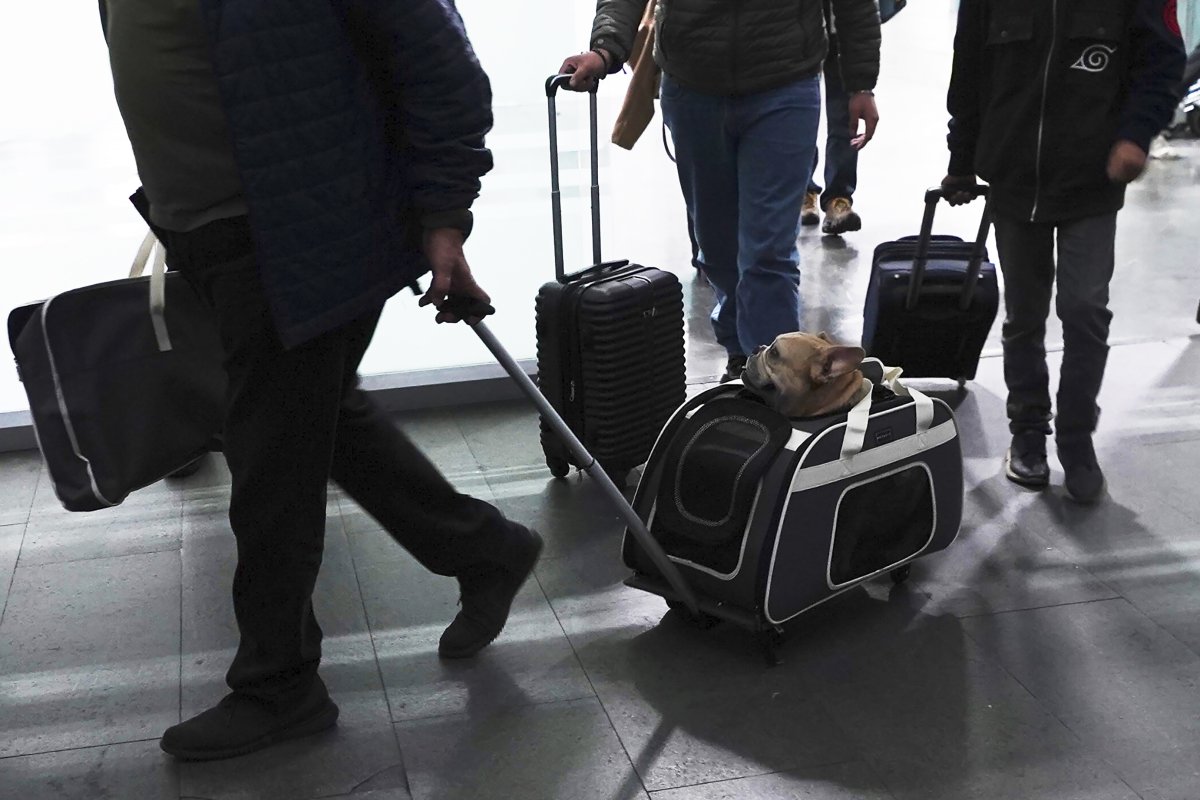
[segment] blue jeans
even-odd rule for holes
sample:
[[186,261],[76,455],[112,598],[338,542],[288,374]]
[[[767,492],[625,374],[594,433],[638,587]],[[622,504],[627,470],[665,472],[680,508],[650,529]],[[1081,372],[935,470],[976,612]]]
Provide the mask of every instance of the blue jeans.
[[831,199],[838,197],[851,199],[856,189],[857,179],[858,153],[851,145],[851,137],[849,129],[849,95],[843,86],[839,68],[834,58],[826,62],[824,75],[827,133],[825,152],[824,191],[816,181],[819,151],[815,151],[812,163],[813,176],[810,180],[808,191],[822,195],[820,203],[822,208],[826,208]]
[[697,259],[718,299],[711,318],[717,340],[730,355],[750,354],[760,345],[769,345],[778,334],[800,330],[800,317],[798,232],[800,211],[810,176],[820,113],[819,79],[814,76],[777,89],[749,95],[729,97],[708,94],[684,88],[664,74],[660,96],[664,118],[674,140],[680,181],[699,251]]

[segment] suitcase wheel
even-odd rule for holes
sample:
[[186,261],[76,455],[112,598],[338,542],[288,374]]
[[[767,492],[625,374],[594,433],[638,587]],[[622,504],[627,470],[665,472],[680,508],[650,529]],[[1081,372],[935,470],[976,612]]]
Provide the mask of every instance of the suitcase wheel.
[[890,576],[893,584],[900,585],[906,582],[910,578],[911,566],[909,565],[905,565],[891,571]]
[[554,478],[561,479],[567,477],[570,472],[570,464],[566,459],[550,456],[546,458],[546,464]]
[[721,619],[703,612],[693,615],[689,610],[684,603],[674,600],[665,600],[669,609],[674,612],[690,625],[701,630],[708,630],[713,628],[720,624]]

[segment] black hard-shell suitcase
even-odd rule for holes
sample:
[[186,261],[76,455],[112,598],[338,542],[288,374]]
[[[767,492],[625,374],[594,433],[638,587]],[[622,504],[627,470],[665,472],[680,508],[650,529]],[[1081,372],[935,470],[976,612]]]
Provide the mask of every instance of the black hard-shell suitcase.
[[[589,94],[593,266],[571,275],[564,270],[562,215],[555,96],[570,76],[552,76],[546,83],[549,117],[553,222],[556,280],[541,286],[535,303],[539,386],[546,397],[618,485],[625,485],[629,471],[645,462],[656,437],[668,417],[685,401],[686,387],[683,295],[679,279],[672,273],[623,261],[602,262],[600,248],[597,109],[595,91]],[[564,477],[572,466],[583,467],[543,419],[541,439],[548,466],[555,477]]]
[[[864,312],[863,346],[867,354],[889,364],[901,364],[907,377],[944,378],[958,380],[961,385],[975,377],[979,356],[998,312],[999,294],[995,265],[989,261],[986,244],[991,222],[989,210],[985,207],[976,242],[969,243],[952,236],[933,236],[932,228],[937,205],[944,193],[937,187],[926,192],[926,207],[920,235],[884,243],[876,248]],[[976,194],[986,196],[986,187],[977,187]]]

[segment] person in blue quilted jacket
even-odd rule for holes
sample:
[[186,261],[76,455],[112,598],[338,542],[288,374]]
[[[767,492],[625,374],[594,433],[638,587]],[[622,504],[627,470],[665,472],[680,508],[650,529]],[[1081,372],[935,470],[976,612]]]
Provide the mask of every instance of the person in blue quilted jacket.
[[[358,385],[357,369],[388,297],[432,270],[432,286],[421,302],[440,308],[448,294],[488,300],[462,255],[481,178],[493,164],[483,140],[492,123],[490,88],[451,0],[99,0],[117,97],[143,185],[133,200],[166,247],[168,261],[216,311],[230,385],[223,446],[233,480],[229,515],[238,551],[232,598],[241,642],[226,677],[231,693],[209,710],[164,732],[161,749],[184,760],[232,757],[333,726],[339,713],[318,673],[322,635],[311,600],[323,554],[327,480],[333,480],[427,568],[460,584],[461,610],[441,637],[438,654],[449,659],[471,656],[496,638],[506,622],[513,597],[532,570],[542,545],[539,535],[504,518],[494,506],[457,492]],[[447,308],[436,315],[439,322],[459,321]]]

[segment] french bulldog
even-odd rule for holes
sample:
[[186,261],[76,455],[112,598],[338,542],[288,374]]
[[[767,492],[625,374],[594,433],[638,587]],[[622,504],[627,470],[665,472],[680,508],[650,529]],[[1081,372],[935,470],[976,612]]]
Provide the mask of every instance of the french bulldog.
[[776,411],[790,418],[815,417],[847,409],[861,400],[869,390],[859,367],[866,355],[862,348],[837,345],[824,333],[817,335],[797,332],[779,335],[770,346],[762,346],[748,359],[743,376],[744,384],[769,402]]

